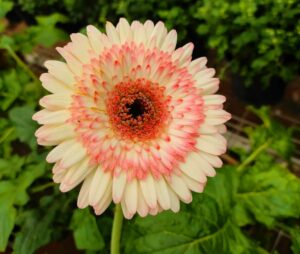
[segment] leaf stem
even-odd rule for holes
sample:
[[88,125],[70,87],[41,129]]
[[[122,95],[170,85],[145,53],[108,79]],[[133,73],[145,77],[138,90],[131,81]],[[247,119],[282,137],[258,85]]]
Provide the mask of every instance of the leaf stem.
[[39,83],[39,79],[36,76],[24,62],[14,51],[11,47],[7,46],[5,48],[10,56],[14,59],[19,66],[31,77],[34,82]]
[[54,182],[49,182],[35,187],[33,188],[32,188],[31,192],[34,193],[36,193],[44,190],[50,187],[52,187],[56,185],[56,183]]
[[250,154],[250,156],[245,160],[237,167],[237,171],[239,172],[243,171],[243,169],[253,161],[255,160],[258,155],[266,149],[268,148],[272,141],[270,138],[269,140],[260,146]]
[[123,217],[121,206],[120,204],[116,204],[114,217],[112,230],[111,239],[111,254],[120,254],[120,243],[122,227]]

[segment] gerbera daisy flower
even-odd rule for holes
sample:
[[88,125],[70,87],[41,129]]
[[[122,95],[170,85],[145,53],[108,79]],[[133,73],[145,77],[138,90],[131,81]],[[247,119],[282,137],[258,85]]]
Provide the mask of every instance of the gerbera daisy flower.
[[48,72],[41,75],[40,79],[44,88],[51,92],[40,100],[40,105],[45,108],[34,115],[33,119],[43,126],[36,131],[37,143],[46,146],[57,146],[47,155],[47,162],[54,163],[53,172],[53,180],[60,185],[60,190],[65,193],[82,183],[78,199],[78,208],[92,206],[97,214],[103,213],[111,202],[120,203],[125,217],[130,219],[136,212],[141,216],[154,215],[163,210],[180,211],[180,201],[187,203],[192,201],[191,191],[202,192],[208,177],[213,177],[216,173],[214,168],[222,167],[222,161],[218,156],[226,152],[226,141],[222,135],[226,130],[224,123],[230,119],[230,114],[223,110],[224,96],[214,94],[219,88],[219,79],[214,78],[215,70],[206,67],[207,59],[202,57],[192,61],[193,44],[189,43],[175,50],[177,35],[175,29],[168,32],[162,21],[155,24],[151,21],[147,21],[143,24],[135,20],[129,24],[123,17],[115,27],[110,23],[106,23],[106,33],[101,32],[93,26],[87,26],[87,36],[80,33],[71,34],[71,42],[64,47],[56,49],[67,62],[52,60],[44,62]]

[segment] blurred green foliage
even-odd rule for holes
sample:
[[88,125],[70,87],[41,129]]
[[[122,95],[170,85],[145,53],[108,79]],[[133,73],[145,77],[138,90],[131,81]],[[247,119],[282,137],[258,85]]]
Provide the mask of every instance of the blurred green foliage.
[[261,85],[265,87],[269,85],[271,78],[275,76],[280,78],[286,82],[294,78],[299,71],[300,53],[299,49],[300,45],[300,2],[296,0],[272,0],[260,1],[238,0],[225,1],[221,0],[209,1],[211,0],[203,0],[197,2],[193,16],[199,20],[197,31],[208,39],[207,43],[210,48],[215,49],[219,60],[226,59],[229,63],[230,70],[244,79],[247,86],[253,84],[256,80],[260,80]]
[[[192,31],[196,29],[210,48],[215,49],[219,60],[230,60],[233,71],[251,78],[264,72],[266,77],[278,74],[288,80],[295,74],[297,66],[291,66],[299,57],[296,47],[299,43],[299,22],[292,22],[299,13],[299,4],[295,1],[201,1],[195,2],[191,0],[161,1],[156,0],[126,1],[85,1],[68,0],[58,1],[0,0],[0,104],[0,251],[11,248],[15,254],[30,254],[46,244],[64,239],[69,235],[73,235],[76,247],[89,253],[108,253],[112,218],[112,207],[100,217],[95,217],[88,209],[80,210],[76,209],[76,191],[64,194],[60,193],[56,185],[52,183],[50,166],[45,163],[45,156],[49,150],[37,146],[33,134],[37,126],[31,118],[40,97],[44,93],[36,76],[26,64],[23,56],[29,54],[38,45],[51,47],[58,42],[66,40],[68,32],[78,30],[90,22],[102,26],[106,20],[117,21],[121,15],[131,19],[163,19],[169,27],[174,27],[178,30],[180,43],[196,35]],[[270,248],[264,239],[259,239],[249,232],[248,227],[261,225],[267,231],[282,231],[292,239],[291,249],[295,253],[299,253],[300,231],[296,225],[300,217],[300,180],[288,170],[288,164],[294,149],[291,140],[293,128],[287,129],[270,118],[268,108],[252,109],[262,120],[262,125],[256,128],[246,128],[251,144],[250,150],[236,149],[240,163],[220,169],[216,177],[210,180],[203,194],[194,194],[194,201],[188,205],[182,204],[181,211],[177,214],[166,212],[154,217],[150,216],[144,219],[138,217],[124,223],[122,246],[124,253],[267,253]],[[27,28],[10,35],[7,31],[9,26],[13,26],[24,19],[27,23]]]

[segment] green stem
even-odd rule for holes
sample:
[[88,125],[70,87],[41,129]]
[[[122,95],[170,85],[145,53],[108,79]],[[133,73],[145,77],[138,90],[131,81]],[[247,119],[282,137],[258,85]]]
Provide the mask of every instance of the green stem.
[[15,129],[16,128],[12,127],[8,129],[4,132],[4,133],[0,138],[0,144],[4,141],[12,134]]
[[47,183],[46,183],[42,185],[37,186],[33,188],[32,188],[31,192],[34,193],[36,193],[44,190],[50,187],[52,187],[56,185],[57,184],[53,182],[49,182]]
[[120,252],[120,243],[122,228],[123,216],[121,206],[120,204],[116,204],[114,217],[112,230],[111,239],[111,254],[119,254]]
[[22,60],[14,51],[12,48],[7,46],[6,49],[9,54],[23,70],[31,77],[34,82],[39,83],[39,81],[35,74],[34,74]]
[[237,171],[239,172],[243,171],[243,169],[253,161],[255,160],[258,155],[266,149],[268,148],[272,141],[271,139],[269,140],[265,143],[260,146],[250,154],[250,156],[245,160],[237,167]]

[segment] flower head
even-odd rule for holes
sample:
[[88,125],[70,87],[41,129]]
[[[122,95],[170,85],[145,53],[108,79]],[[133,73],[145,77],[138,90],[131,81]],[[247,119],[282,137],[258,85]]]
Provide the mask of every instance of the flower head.
[[136,212],[142,216],[170,209],[175,212],[179,211],[181,201],[188,203],[192,201],[191,191],[202,192],[208,177],[216,175],[214,168],[221,167],[222,162],[218,156],[226,152],[226,141],[222,135],[226,130],[224,123],[230,119],[230,114],[223,110],[224,96],[213,94],[218,90],[219,80],[213,77],[215,73],[214,69],[206,67],[207,58],[202,57],[192,61],[193,44],[191,43],[175,50],[177,37],[175,30],[168,32],[163,23],[147,21],[143,24],[135,20],[131,25],[125,19],[121,19],[115,28],[110,22],[106,26],[106,34],[91,26],[87,26],[87,36],[79,33],[71,35],[71,41],[64,48],[56,48],[66,62],[56,61],[45,62],[48,72],[41,75],[42,84],[51,94],[40,99],[40,105],[46,108],[34,114],[33,119],[43,125],[36,132],[38,144],[46,146],[57,146],[47,155],[47,161],[55,164],[53,168],[53,180],[60,184],[60,191],[65,192],[82,183],[78,199],[78,207],[83,208],[91,205],[97,214],[104,212],[111,202],[121,203],[125,218],[131,218]]

